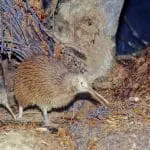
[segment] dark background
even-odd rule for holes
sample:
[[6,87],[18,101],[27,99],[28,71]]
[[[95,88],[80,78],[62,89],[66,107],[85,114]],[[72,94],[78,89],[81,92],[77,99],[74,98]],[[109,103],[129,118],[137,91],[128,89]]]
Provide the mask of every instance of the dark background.
[[125,3],[121,14],[120,19],[119,25],[116,37],[117,51],[117,55],[124,54],[131,54],[139,50],[149,44],[150,40],[150,0],[125,0]]

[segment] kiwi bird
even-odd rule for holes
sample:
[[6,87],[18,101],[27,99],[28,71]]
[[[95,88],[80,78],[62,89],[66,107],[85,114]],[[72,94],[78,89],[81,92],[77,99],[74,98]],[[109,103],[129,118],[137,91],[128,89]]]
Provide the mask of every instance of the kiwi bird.
[[23,112],[23,108],[27,107],[29,105],[37,105],[41,110],[43,114],[45,124],[49,123],[48,114],[47,112],[52,110],[54,108],[60,108],[65,106],[72,102],[74,97],[77,93],[84,92],[89,92],[99,103],[103,103],[109,106],[109,102],[99,94],[91,88],[86,79],[81,73],[72,73],[66,68],[62,62],[57,59],[50,57],[42,55],[38,55],[40,56],[34,56],[30,59],[23,62],[19,65],[15,76],[14,83],[14,93],[19,105],[19,117],[22,118]]

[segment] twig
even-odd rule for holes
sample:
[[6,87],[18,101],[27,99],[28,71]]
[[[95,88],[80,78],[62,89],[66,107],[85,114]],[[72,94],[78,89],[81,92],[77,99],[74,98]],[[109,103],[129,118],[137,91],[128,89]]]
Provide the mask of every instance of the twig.
[[0,16],[0,28],[1,26],[0,31],[1,45],[1,53],[3,53],[4,49],[3,50],[4,44],[3,31],[2,17],[2,13]]
[[119,55],[121,56],[116,56],[116,60],[120,61],[121,60],[136,60],[136,58],[134,56],[130,55]]

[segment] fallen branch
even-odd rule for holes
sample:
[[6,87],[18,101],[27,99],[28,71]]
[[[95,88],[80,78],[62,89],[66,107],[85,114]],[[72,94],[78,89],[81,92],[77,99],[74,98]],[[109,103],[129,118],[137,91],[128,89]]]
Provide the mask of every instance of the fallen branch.
[[56,44],[60,43],[58,39],[52,34],[48,32],[48,31],[44,26],[41,21],[36,14],[29,4],[28,0],[24,2],[23,1],[15,2],[11,0],[1,0],[0,3],[0,14],[1,12],[0,21],[0,48],[0,53],[2,54],[10,52],[14,54],[19,60],[24,60],[22,59],[28,58],[35,54],[40,54],[53,55],[55,44]]

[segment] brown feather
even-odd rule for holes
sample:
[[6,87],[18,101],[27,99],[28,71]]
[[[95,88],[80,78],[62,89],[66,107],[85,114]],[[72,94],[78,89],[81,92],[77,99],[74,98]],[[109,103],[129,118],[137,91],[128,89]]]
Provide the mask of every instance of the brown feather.
[[[18,101],[22,106],[26,106],[30,104],[45,105],[51,105],[48,107],[62,107],[61,106],[60,102],[59,104],[60,98],[63,107],[64,103],[68,103],[67,101],[63,103],[63,99],[70,96],[71,91],[71,87],[67,84],[67,86],[65,81],[64,83],[64,79],[67,73],[67,69],[58,61],[57,60],[52,58],[48,58],[47,56],[35,56],[30,60],[24,61],[18,68],[18,70],[15,77],[14,87],[14,91],[16,98]],[[58,106],[57,105],[59,102]]]

